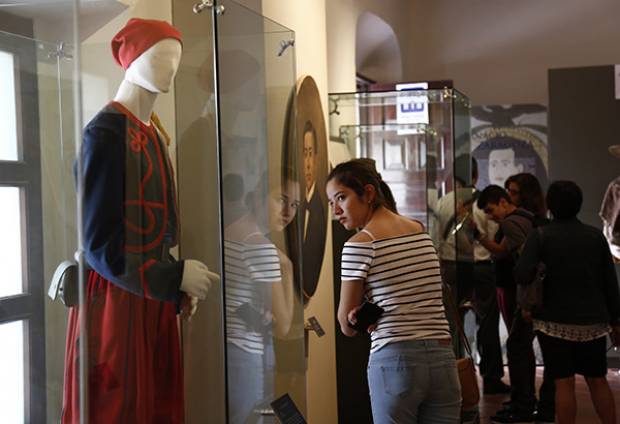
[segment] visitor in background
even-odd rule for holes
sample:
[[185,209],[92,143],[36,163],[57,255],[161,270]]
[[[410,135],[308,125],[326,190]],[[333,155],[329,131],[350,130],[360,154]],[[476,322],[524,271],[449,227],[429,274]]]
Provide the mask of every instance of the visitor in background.
[[553,218],[552,224],[530,234],[515,269],[515,277],[518,284],[526,285],[532,282],[539,261],[546,265],[546,275],[543,281],[543,294],[542,311],[533,313],[534,325],[542,350],[546,370],[555,381],[557,389],[555,399],[558,424],[576,423],[575,373],[584,375],[595,409],[602,423],[607,424],[616,423],[615,406],[612,393],[606,379],[607,368],[606,357],[606,336],[610,333],[614,345],[620,345],[620,297],[614,265],[606,239],[598,229],[582,223],[577,219],[582,203],[582,191],[573,181],[556,181],[549,188],[546,201]]
[[[528,422],[533,420],[536,403],[535,390],[535,360],[532,348],[533,335],[532,324],[524,319],[515,307],[516,285],[513,276],[515,260],[533,226],[534,214],[512,204],[507,192],[497,185],[491,185],[483,190],[477,200],[477,206],[501,226],[493,241],[482,235],[481,230],[476,230],[477,241],[493,254],[498,290],[498,298],[503,316],[509,330],[507,345],[508,364],[511,386],[511,402],[503,409],[498,411],[492,418],[495,422],[504,423]],[[511,303],[506,302],[506,295],[511,299]]]

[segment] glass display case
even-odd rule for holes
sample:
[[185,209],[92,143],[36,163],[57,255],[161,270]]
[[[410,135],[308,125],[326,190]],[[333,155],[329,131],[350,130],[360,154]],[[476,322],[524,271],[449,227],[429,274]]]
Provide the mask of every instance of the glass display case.
[[231,1],[220,1],[214,9],[195,15],[184,5],[174,5],[175,19],[188,36],[184,43],[184,52],[175,87],[175,120],[178,137],[178,167],[182,257],[199,259],[222,275],[222,285],[215,287],[190,323],[184,325],[187,419],[191,422],[219,423],[276,422],[270,403],[287,392],[301,411],[305,413],[305,369],[303,314],[299,285],[301,280],[295,273],[292,260],[299,255],[300,247],[289,234],[299,230],[294,219],[300,199],[297,156],[294,138],[295,52],[293,31]]
[[[305,412],[305,354],[300,279],[290,261],[299,247],[289,235],[299,230],[294,218],[299,199],[294,123],[295,67],[294,32],[232,1],[173,1],[172,23],[184,35],[181,61],[169,94],[149,94],[157,117],[141,119],[139,110],[123,102],[124,70],[113,61],[109,41],[133,17],[153,17],[142,8],[126,9],[131,1],[26,1],[0,5],[0,198],[3,202],[2,286],[0,293],[0,408],[3,422],[89,422],[109,416],[111,422],[198,422],[215,423],[276,422],[270,403],[285,393]],[[189,298],[180,289],[189,259],[201,262],[219,276],[190,320]],[[75,257],[78,261],[78,304],[68,308],[46,295],[57,265]]]
[[[363,92],[355,93],[333,93],[329,95],[330,115],[330,139],[333,150],[343,151],[333,144],[341,143],[346,146],[344,158],[368,157],[376,160],[377,168],[394,192],[400,213],[424,223],[440,251],[445,244],[450,246],[451,252],[445,252],[444,259],[460,262],[471,262],[471,244],[456,236],[459,231],[464,234],[468,231],[460,225],[468,212],[456,209],[471,206],[471,179],[470,131],[469,116],[470,103],[468,98],[453,88],[425,90]],[[448,216],[443,223],[440,214]],[[454,249],[459,240],[461,245]]]

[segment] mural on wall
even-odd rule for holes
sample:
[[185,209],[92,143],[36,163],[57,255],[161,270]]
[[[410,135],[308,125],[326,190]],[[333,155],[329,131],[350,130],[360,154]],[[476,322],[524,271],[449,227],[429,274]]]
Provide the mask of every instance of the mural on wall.
[[548,160],[547,139],[548,131],[546,106],[537,104],[515,105],[474,106],[471,110],[471,147],[473,157],[478,161],[479,173],[477,188],[482,189],[490,184],[495,184],[503,187],[505,181],[509,176],[523,172],[527,172],[536,175],[544,189],[548,184]]
[[297,269],[301,268],[303,283],[303,300],[305,305],[316,292],[323,260],[327,231],[328,213],[327,200],[324,189],[328,171],[327,140],[326,126],[319,93],[316,83],[311,76],[305,76],[298,79],[296,93],[296,139],[298,157],[296,162],[300,165],[303,178],[300,178],[301,192],[301,204],[298,214],[302,252],[302,258],[292,258]]

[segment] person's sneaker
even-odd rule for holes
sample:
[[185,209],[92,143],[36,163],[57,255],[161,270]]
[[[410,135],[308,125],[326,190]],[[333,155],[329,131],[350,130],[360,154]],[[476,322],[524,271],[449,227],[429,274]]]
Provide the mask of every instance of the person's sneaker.
[[503,413],[502,412],[507,410],[501,410],[495,415],[490,418],[495,423],[505,423],[526,424],[530,424],[534,423],[534,418],[533,414],[525,414],[512,411]]
[[495,416],[506,415],[514,412],[514,408],[511,402],[507,401],[502,403],[502,409],[496,411]]
[[495,381],[487,382],[483,383],[483,393],[487,395],[500,394],[507,394],[511,392],[511,387],[500,380]]
[[541,411],[535,411],[533,415],[534,416],[534,420],[536,424],[555,423],[555,415],[545,411],[539,412]]

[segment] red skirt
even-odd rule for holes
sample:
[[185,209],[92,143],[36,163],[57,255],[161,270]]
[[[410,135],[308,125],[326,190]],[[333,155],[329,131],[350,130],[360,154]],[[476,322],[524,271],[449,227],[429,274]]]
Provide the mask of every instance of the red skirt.
[[[89,271],[87,287],[88,369],[89,423],[114,423],[159,424],[184,423],[183,374],[175,303],[147,299],[134,295],[116,286],[94,271]],[[69,313],[65,359],[64,392],[62,423],[79,423],[79,321],[82,311],[75,306]]]

